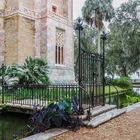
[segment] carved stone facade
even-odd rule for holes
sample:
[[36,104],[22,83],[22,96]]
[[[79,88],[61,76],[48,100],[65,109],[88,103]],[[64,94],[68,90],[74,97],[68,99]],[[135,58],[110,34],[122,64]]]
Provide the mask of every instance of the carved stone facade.
[[[0,5],[0,64],[5,63],[6,65],[17,64],[22,64],[27,57],[31,56],[37,58],[43,58],[47,60],[49,69],[49,77],[52,82],[74,82],[74,62],[73,58],[74,53],[73,42],[73,30],[72,21],[73,17],[72,12],[72,0],[1,0]],[[56,51],[56,47],[58,42],[64,47],[62,52]],[[57,33],[58,30],[63,32],[64,34],[59,37],[60,38],[60,42],[58,40]],[[60,54],[61,63],[56,63],[57,56],[56,53]]]

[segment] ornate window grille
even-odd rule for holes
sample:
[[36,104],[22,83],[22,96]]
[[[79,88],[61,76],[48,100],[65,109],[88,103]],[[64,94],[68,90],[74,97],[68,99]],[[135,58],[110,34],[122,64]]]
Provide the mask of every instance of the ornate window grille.
[[60,29],[56,29],[56,45],[55,56],[55,60],[56,64],[64,64],[64,37],[65,31]]

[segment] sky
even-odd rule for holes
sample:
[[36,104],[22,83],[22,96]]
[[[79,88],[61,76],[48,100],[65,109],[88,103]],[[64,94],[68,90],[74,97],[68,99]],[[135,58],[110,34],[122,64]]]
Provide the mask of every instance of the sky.
[[[75,19],[80,16],[81,16],[81,9],[84,4],[85,0],[73,0],[73,18]],[[120,6],[123,2],[127,2],[129,0],[113,0],[113,7],[116,8]]]

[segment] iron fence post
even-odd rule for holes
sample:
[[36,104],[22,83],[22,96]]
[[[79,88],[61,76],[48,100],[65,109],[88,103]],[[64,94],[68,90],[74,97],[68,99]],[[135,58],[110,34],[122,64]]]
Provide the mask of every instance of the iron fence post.
[[77,19],[76,30],[78,30],[79,43],[78,41],[79,48],[78,52],[79,56],[79,62],[78,67],[79,65],[79,71],[78,69],[79,73],[78,81],[79,87],[80,85],[79,90],[79,111],[81,115],[83,113],[82,100],[82,89],[80,87],[82,87],[82,69],[81,64],[82,66],[81,53],[81,32],[83,29],[82,25],[83,23],[81,18],[79,18]]
[[2,64],[2,104],[4,104],[4,72],[5,68],[4,64]]
[[102,65],[103,69],[103,107],[105,104],[105,42],[107,39],[107,35],[104,31],[101,36],[101,38],[103,41],[103,67]]

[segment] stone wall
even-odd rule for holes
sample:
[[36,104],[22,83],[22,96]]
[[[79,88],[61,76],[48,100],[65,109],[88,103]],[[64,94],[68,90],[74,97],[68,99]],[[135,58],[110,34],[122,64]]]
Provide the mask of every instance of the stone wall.
[[52,5],[51,8],[53,8],[53,6],[56,10],[55,14],[63,17],[68,17],[68,0],[53,0],[51,1]]
[[14,63],[16,63],[14,64],[18,63],[18,16],[12,16],[12,17],[5,19],[4,22],[5,38],[5,63],[6,65],[10,65]]
[[[34,9],[34,1],[22,0],[12,0],[14,1],[8,0],[6,4],[5,2],[5,15],[4,22],[5,40],[5,63],[6,65],[17,64],[17,63],[20,64],[24,63],[25,59],[30,56],[33,57],[35,56],[34,43],[35,45],[35,21],[31,15]],[[29,17],[26,16],[28,15]]]
[[[47,59],[49,67],[49,75],[50,79],[54,82],[68,82],[72,83],[75,81],[74,70],[74,55],[73,38],[73,34],[72,17],[72,4],[71,0],[68,1],[69,6],[68,11],[68,19],[67,17],[63,17],[58,15],[53,12],[52,11],[52,7],[53,3],[48,5],[50,5],[48,12],[47,25],[47,50],[48,52]],[[64,64],[62,65],[55,64],[55,55],[56,37],[56,27],[65,31],[65,35],[64,54]]]
[[31,19],[21,16],[19,16],[18,27],[18,62],[19,64],[23,64],[24,63],[26,58],[30,56],[33,57],[35,56],[35,50],[34,46],[35,40],[35,21]]
[[4,21],[3,17],[4,7],[4,0],[1,0],[0,5],[0,66],[4,61]]
[[[27,57],[30,56],[34,57],[43,58],[47,60],[49,68],[49,77],[52,82],[75,82],[74,75],[74,59],[73,52],[74,54],[73,42],[72,9],[72,0],[6,0],[6,3],[0,4],[0,61],[1,63],[5,57],[5,64],[10,65],[14,63],[22,64]],[[64,30],[65,34],[64,51],[64,61],[63,65],[55,64],[55,59],[56,37],[56,28]],[[53,6],[57,6],[57,11],[55,12],[52,10]],[[3,14],[1,17],[1,13]],[[5,0],[0,0],[3,1]]]

